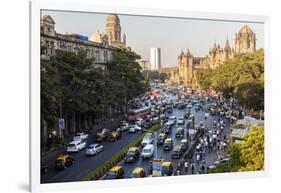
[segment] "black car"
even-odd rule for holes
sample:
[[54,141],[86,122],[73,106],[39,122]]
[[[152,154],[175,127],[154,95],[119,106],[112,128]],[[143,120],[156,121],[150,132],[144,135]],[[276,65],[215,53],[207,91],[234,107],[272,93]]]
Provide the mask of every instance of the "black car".
[[172,124],[168,122],[169,123],[165,123],[163,127],[163,132],[166,134],[168,134],[172,132]]
[[157,145],[163,145],[165,140],[167,137],[168,136],[164,133],[160,133],[157,139]]

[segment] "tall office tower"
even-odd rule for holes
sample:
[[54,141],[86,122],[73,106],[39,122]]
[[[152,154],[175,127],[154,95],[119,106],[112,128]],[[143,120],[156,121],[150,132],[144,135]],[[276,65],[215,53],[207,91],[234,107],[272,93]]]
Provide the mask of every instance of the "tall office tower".
[[151,70],[159,70],[157,69],[161,68],[161,52],[160,48],[150,48],[150,60]]

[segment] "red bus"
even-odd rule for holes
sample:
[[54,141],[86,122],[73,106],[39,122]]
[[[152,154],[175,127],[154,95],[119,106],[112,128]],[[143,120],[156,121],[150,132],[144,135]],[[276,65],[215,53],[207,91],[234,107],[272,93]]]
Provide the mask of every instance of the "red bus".
[[129,111],[128,116],[128,121],[135,121],[140,118],[142,118],[149,114],[150,112],[150,108],[148,107],[142,107],[142,108],[131,110]]

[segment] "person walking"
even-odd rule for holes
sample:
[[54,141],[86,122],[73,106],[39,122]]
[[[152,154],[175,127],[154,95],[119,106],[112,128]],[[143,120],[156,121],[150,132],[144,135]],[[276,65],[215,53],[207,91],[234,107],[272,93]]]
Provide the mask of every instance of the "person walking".
[[194,163],[191,163],[191,173],[194,174],[195,167]]
[[186,160],[184,163],[185,174],[189,173],[188,172],[188,162]]

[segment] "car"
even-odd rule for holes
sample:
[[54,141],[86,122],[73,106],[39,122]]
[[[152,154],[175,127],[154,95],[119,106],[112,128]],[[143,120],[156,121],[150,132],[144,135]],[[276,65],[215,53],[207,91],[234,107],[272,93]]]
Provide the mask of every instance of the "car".
[[127,131],[128,129],[129,124],[127,123],[128,122],[122,121],[120,125],[121,132],[122,131]]
[[146,121],[144,119],[140,119],[136,121],[136,125],[141,126],[139,127],[143,127]]
[[184,125],[185,124],[185,120],[184,117],[179,117],[177,120],[177,124],[180,125]]
[[165,140],[167,137],[168,136],[164,133],[160,133],[158,136],[157,141],[157,145],[163,145]]
[[77,132],[73,138],[74,141],[78,141],[85,140],[88,138],[88,134],[87,134],[83,132],[79,132],[78,134]]
[[188,140],[186,139],[182,139],[181,142],[182,147],[183,145],[183,150],[187,150],[188,148]]
[[101,142],[106,140],[109,134],[109,130],[105,128],[104,129],[97,133],[96,136],[96,140],[97,142]]
[[142,131],[142,128],[140,126],[136,125],[129,125],[129,133],[135,133],[139,131]]
[[171,116],[168,118],[168,122],[170,122],[174,125],[175,125],[177,120],[176,116]]
[[63,170],[72,165],[73,165],[74,161],[73,157],[72,157],[67,154],[62,154],[58,156],[55,161],[55,169],[58,170]]
[[69,153],[74,152],[78,152],[84,148],[86,147],[86,142],[79,140],[81,141],[74,141],[70,142],[67,146],[67,150],[65,150]]
[[172,149],[173,145],[173,141],[172,138],[166,138],[163,145],[163,150],[167,151]]
[[109,135],[109,139],[108,137],[109,141],[113,142],[118,140],[122,138],[120,137],[122,137],[121,132],[116,131],[112,131]]
[[171,133],[172,131],[172,127],[173,123],[172,122],[168,122],[164,124],[163,128],[163,132],[167,134]]
[[99,144],[90,144],[86,149],[86,155],[96,155],[104,150],[104,149],[103,145]]
[[152,133],[146,133],[146,134],[143,139],[141,143],[142,148],[143,147],[147,145],[148,144],[152,144],[154,140],[154,134]]
[[142,150],[141,154],[142,158],[151,158],[153,156],[154,152],[154,145],[152,144],[147,144]]
[[171,176],[173,173],[173,166],[172,162],[166,161],[165,160],[162,164],[161,172],[161,176]]
[[175,146],[172,153],[171,157],[174,159],[179,159],[183,152],[183,146],[180,144],[179,144]]
[[140,155],[139,149],[136,147],[130,147],[127,152],[124,159],[125,163],[130,163],[135,162],[139,157],[139,153]]
[[195,104],[195,110],[198,111],[202,108],[201,107],[199,104]]
[[146,176],[145,170],[141,167],[136,167],[132,172],[131,177],[134,178],[142,178]]
[[180,128],[177,128],[175,136],[177,138],[183,138],[184,134],[184,128],[178,127]]
[[122,166],[115,166],[113,167],[112,167],[105,177],[106,180],[116,179],[120,179],[124,177],[124,170]]

